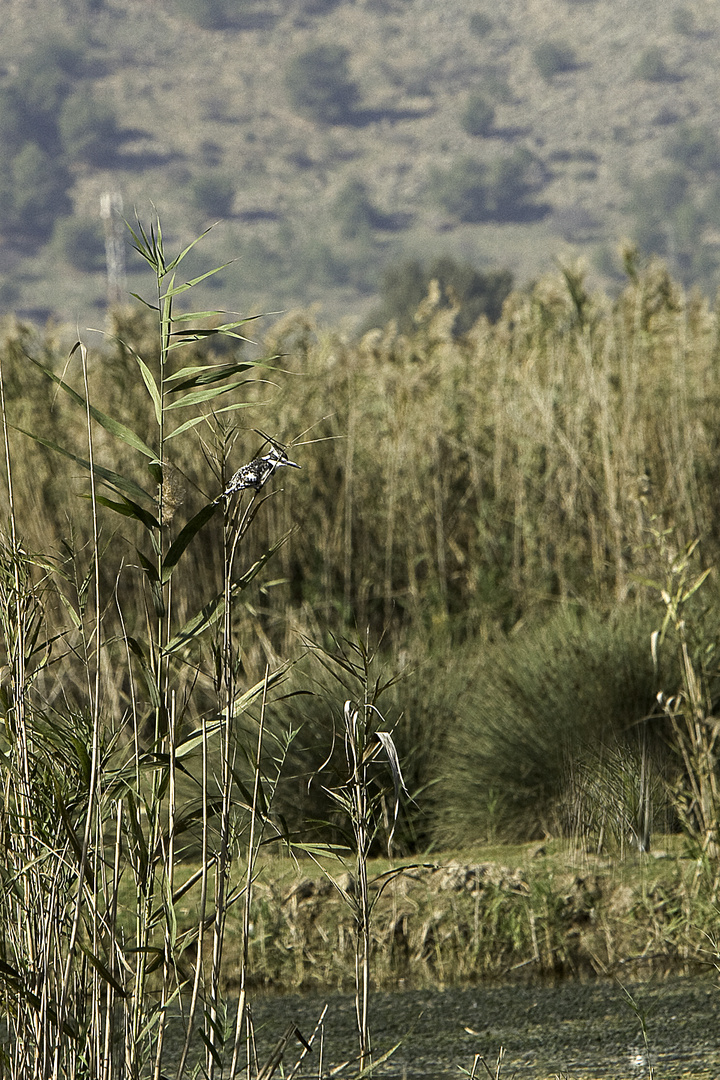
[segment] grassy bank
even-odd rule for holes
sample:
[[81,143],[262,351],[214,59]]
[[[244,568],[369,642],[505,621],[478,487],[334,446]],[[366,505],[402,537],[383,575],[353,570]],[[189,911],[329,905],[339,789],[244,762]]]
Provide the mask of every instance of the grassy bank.
[[[612,860],[583,853],[560,843],[474,848],[443,854],[387,883],[387,860],[372,860],[369,875],[383,888],[373,911],[373,990],[459,987],[487,981],[522,981],[548,978],[617,976],[622,982],[711,970],[716,962],[717,881],[709,886],[694,860],[684,856],[678,837],[669,836],[655,855]],[[354,985],[353,917],[334,885],[311,864],[296,865],[290,858],[275,857],[261,861],[255,889],[250,950],[250,979],[255,990],[276,993],[349,991]],[[231,914],[227,958],[228,989],[232,988],[241,934],[234,932]],[[180,906],[179,923],[193,914]]]

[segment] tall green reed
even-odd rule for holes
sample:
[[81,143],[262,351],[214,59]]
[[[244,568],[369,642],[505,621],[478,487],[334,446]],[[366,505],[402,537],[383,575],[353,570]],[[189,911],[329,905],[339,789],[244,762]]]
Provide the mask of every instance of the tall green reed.
[[[241,677],[235,613],[238,598],[283,541],[282,537],[247,565],[239,566],[244,538],[269,495],[263,483],[230,491],[228,457],[240,435],[233,418],[249,403],[241,395],[264,362],[236,359],[179,365],[178,349],[222,335],[241,343],[244,320],[222,321],[220,312],[176,312],[175,303],[204,276],[177,284],[177,269],[194,245],[169,260],[159,221],[131,230],[136,249],[154,272],[157,346],[153,360],[124,344],[153,417],[142,433],[91,402],[88,352],[78,342],[67,363],[81,362],[80,390],[38,358],[26,357],[85,418],[85,450],[30,432],[35,444],[63,457],[88,477],[91,518],[88,546],[65,543],[65,559],[29,556],[22,547],[5,382],[0,371],[9,517],[3,552],[4,739],[2,763],[5,791],[2,986],[7,1076],[131,1078],[166,1073],[169,1028],[179,1028],[182,1047],[175,1075],[184,1076],[198,1037],[205,1049],[199,1066],[207,1077],[237,1075],[247,1019],[245,967],[232,1030],[221,976],[227,911],[243,900],[247,937],[256,853],[271,823],[272,792],[286,747],[265,750],[264,702],[282,672],[268,670],[250,687]],[[202,425],[219,454],[207,458],[214,494],[179,528],[172,490],[175,442]],[[189,617],[176,598],[185,555],[215,517],[221,517],[222,582]],[[116,560],[113,587],[103,595],[112,547],[102,513],[130,523],[130,555]],[[132,571],[140,574],[139,612],[123,609],[120,581]],[[114,444],[144,465],[120,471],[108,458]],[[261,701],[254,751],[248,737],[248,709]],[[133,901],[129,913],[120,908],[122,877],[131,877]],[[233,859],[244,850],[248,873],[233,881]],[[252,779],[249,789],[237,764],[243,752],[249,757]],[[200,851],[200,867],[188,876],[182,856]],[[179,912],[192,896],[195,917],[188,925]],[[52,595],[53,630],[43,602],[46,590]]]

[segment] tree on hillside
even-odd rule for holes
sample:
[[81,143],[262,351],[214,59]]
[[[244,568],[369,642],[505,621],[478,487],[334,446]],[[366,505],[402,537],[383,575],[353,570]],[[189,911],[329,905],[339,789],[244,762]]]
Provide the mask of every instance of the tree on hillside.
[[487,179],[487,168],[484,163],[468,156],[458,160],[446,169],[436,169],[431,176],[431,191],[436,200],[447,212],[461,221],[471,223],[481,222],[488,219],[490,215],[488,204]]
[[106,165],[114,156],[122,137],[114,110],[108,102],[98,98],[92,88],[82,88],[64,101],[58,117],[58,126],[63,150],[70,161],[82,161],[98,166]]
[[435,199],[448,213],[462,222],[505,221],[521,220],[538,209],[528,202],[529,196],[542,184],[542,173],[539,162],[529,150],[519,147],[512,154],[497,158],[488,165],[470,157],[460,158],[447,168],[434,170],[431,180],[431,192]]
[[0,229],[9,232],[15,232],[43,241],[48,239],[56,217],[70,212],[72,205],[67,193],[72,179],[61,163],[35,143],[29,142],[13,159],[4,161],[0,170]]
[[495,108],[483,92],[472,92],[468,98],[460,120],[461,126],[466,133],[475,136],[487,136],[493,129],[495,118]]
[[350,76],[348,64],[350,52],[342,46],[333,44],[315,46],[295,56],[287,68],[284,82],[291,102],[294,108],[325,124],[342,124],[351,120],[359,97],[358,87]]

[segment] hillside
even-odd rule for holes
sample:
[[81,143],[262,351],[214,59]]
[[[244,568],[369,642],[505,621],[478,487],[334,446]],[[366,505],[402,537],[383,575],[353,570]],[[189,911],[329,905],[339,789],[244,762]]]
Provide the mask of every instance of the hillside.
[[[0,52],[0,141],[5,135],[8,94],[59,41],[75,45],[77,59],[66,74],[76,101],[114,112],[116,126],[99,152],[82,150],[82,130],[63,150],[68,179],[52,226],[6,223],[0,265],[0,309],[97,325],[106,297],[99,210],[102,192],[120,192],[126,217],[159,209],[172,240],[186,240],[221,217],[194,263],[201,270],[232,259],[237,260],[204,288],[201,303],[243,311],[317,304],[325,318],[358,324],[377,306],[383,268],[402,259],[447,254],[483,269],[509,267],[521,285],[547,269],[554,259],[586,258],[598,284],[611,285],[619,266],[617,243],[628,235],[670,259],[675,275],[712,293],[720,280],[720,74],[717,68],[720,12],[706,0],[670,5],[664,0],[641,0],[627,7],[608,0],[506,0],[502,7],[472,0],[262,0],[225,0],[226,16],[217,30],[198,25],[206,0],[8,0]],[[299,107],[285,81],[293,59],[317,45],[345,47],[353,107],[334,119]],[[462,122],[473,94],[490,109],[481,135],[469,134]],[[38,169],[11,165],[6,142],[6,191],[31,183]],[[138,265],[130,261],[129,287],[142,288]],[[540,44],[558,47],[541,56]]]

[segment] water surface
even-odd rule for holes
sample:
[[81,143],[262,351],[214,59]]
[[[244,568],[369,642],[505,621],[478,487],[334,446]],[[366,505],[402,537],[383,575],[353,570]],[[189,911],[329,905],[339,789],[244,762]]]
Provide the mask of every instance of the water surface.
[[[380,1077],[428,1080],[449,1076],[462,1077],[461,1069],[471,1070],[476,1053],[482,1055],[493,1070],[500,1046],[506,1050],[501,1077],[534,1078],[556,1077],[615,1080],[649,1076],[641,1022],[620,985],[613,982],[565,982],[556,985],[480,987],[433,992],[415,991],[377,994],[372,1001],[372,1033],[376,1057],[400,1039],[399,1049],[377,1070]],[[720,1078],[720,991],[716,979],[695,977],[626,985],[645,1021],[650,1052],[657,1080]],[[352,1055],[356,1044],[353,997],[347,995],[270,997],[255,1002],[253,1008],[260,1060],[293,1019],[308,1039],[326,1002],[329,1006],[324,1027],[323,1073]],[[317,1075],[319,1046],[306,1061],[301,1076]],[[298,1054],[293,1047],[285,1062],[294,1061]],[[481,1067],[475,1075],[488,1076]]]

